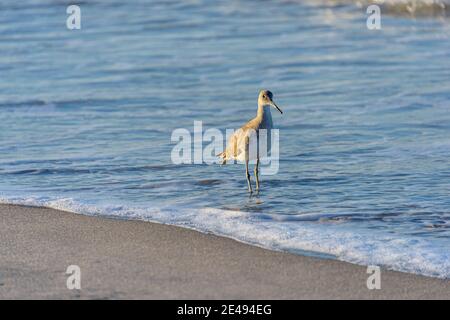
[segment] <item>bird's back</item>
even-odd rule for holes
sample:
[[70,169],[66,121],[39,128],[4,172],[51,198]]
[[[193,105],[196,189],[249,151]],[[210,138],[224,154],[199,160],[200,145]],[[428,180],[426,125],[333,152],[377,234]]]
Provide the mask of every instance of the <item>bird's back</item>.
[[[245,156],[247,145],[254,134],[258,134],[260,129],[264,129],[268,130],[267,137],[267,150],[270,150],[271,146],[271,136],[270,131],[273,126],[272,118],[269,105],[268,107],[264,107],[263,112],[248,122],[235,132],[230,138],[227,144],[227,147],[225,151],[218,156],[222,157],[225,164],[227,160],[232,160],[245,161]],[[249,160],[255,160],[252,156]]]
[[244,161],[246,148],[248,142],[255,133],[258,132],[262,125],[262,121],[256,117],[248,122],[239,129],[233,133],[228,142],[226,150],[223,155],[225,160],[233,160]]

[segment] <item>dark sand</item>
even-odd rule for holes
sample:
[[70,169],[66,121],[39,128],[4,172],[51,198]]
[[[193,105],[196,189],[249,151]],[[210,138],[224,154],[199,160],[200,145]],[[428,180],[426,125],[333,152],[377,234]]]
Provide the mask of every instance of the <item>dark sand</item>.
[[[140,299],[332,299],[450,299],[450,281],[382,270],[381,279],[381,290],[368,290],[366,286],[366,267],[340,262],[271,251],[248,245],[229,239],[176,227],[145,222],[117,220],[85,216],[48,209],[6,205],[0,205],[0,299]],[[82,269],[81,290],[67,290],[65,269],[70,265],[78,265]]]

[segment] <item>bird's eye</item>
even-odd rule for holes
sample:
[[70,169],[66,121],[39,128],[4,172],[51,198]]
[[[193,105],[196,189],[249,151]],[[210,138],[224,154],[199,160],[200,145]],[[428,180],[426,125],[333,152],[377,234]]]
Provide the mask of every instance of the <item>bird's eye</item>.
[[266,95],[263,95],[264,100],[266,97]]

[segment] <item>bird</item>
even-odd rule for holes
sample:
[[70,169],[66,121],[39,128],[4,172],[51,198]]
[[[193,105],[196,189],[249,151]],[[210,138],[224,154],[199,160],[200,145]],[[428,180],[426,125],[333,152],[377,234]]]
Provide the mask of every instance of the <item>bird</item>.
[[[258,105],[256,117],[249,121],[231,136],[224,151],[216,156],[222,159],[222,165],[224,165],[230,160],[236,160],[241,162],[245,162],[246,168],[246,175],[249,193],[253,193],[249,170],[249,161],[256,160],[254,171],[256,182],[256,190],[260,191],[259,172],[260,158],[268,155],[271,145],[271,131],[273,127],[273,123],[271,111],[272,106],[282,114],[284,113],[273,100],[273,95],[271,91],[267,90],[260,90],[258,97]],[[266,144],[266,151],[261,149],[260,139],[263,137],[268,139],[261,142]],[[266,129],[267,135],[260,135],[260,129]],[[254,147],[252,148],[254,141],[256,144],[256,153]],[[265,151],[268,153],[261,154]]]

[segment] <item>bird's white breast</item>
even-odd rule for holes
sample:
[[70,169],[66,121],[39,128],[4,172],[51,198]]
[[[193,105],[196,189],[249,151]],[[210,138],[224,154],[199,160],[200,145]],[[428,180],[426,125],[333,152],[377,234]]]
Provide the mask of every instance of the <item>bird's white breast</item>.
[[269,130],[273,128],[273,122],[270,108],[272,107],[268,106],[265,106],[264,109],[262,121],[260,127],[260,129],[265,129]]
[[[264,108],[263,117],[260,125],[260,129],[264,129],[267,130],[266,134],[266,140],[264,141],[260,141],[260,158],[265,158],[269,156],[270,155],[271,147],[271,131],[273,127],[273,122],[271,113],[270,106],[265,106]],[[265,136],[260,136],[260,139],[264,137]]]

